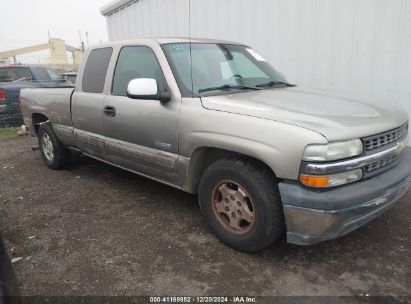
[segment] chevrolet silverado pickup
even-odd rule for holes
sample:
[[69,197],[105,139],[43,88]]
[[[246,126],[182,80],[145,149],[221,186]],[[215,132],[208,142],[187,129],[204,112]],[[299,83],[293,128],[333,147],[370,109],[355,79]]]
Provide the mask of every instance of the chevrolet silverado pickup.
[[231,247],[244,251],[257,251],[269,246],[285,234],[289,243],[308,245],[342,236],[372,220],[388,209],[406,193],[411,183],[411,150],[407,147],[408,117],[404,111],[370,104],[338,93],[304,89],[291,84],[258,53],[249,46],[232,42],[203,39],[163,38],[113,42],[90,48],[85,54],[74,88],[23,89],[20,102],[25,123],[34,136],[38,137],[41,154],[46,165],[52,169],[61,169],[69,163],[71,150],[77,150],[85,155],[191,193],[198,194],[201,211],[216,236]]

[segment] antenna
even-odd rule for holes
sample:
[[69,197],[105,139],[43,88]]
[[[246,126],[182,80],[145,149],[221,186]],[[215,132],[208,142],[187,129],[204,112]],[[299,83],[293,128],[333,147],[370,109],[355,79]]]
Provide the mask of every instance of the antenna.
[[191,31],[191,0],[188,0],[189,12],[188,21],[189,39],[190,58],[190,69],[191,79],[192,95],[194,95],[194,90],[193,71],[193,65],[192,54],[192,50]]

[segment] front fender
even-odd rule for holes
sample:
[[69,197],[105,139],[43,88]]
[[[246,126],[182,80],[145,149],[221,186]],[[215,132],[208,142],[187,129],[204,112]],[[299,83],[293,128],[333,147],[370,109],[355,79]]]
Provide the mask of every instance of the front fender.
[[181,120],[179,141],[180,145],[180,155],[191,158],[195,150],[204,147],[213,147],[239,153],[253,157],[263,162],[272,169],[278,178],[285,179],[297,180],[303,152],[307,144],[322,143],[327,143],[325,137],[319,133],[305,128],[280,122],[250,116],[205,109],[193,102],[183,101],[181,112]]

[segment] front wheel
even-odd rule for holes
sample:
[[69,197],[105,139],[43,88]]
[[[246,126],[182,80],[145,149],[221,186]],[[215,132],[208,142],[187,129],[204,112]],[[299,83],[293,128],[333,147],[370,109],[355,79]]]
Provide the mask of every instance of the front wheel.
[[69,162],[70,158],[70,151],[66,148],[63,145],[58,139],[49,123],[44,123],[40,125],[38,132],[38,139],[40,151],[43,159],[47,166],[52,169],[57,170],[66,167]]
[[215,162],[206,170],[201,180],[199,190],[199,198],[201,210],[217,237],[229,246],[242,251],[252,252],[261,250],[271,245],[282,235],[285,226],[281,201],[276,179],[273,173],[262,165],[250,163],[242,160],[234,160],[224,159]]

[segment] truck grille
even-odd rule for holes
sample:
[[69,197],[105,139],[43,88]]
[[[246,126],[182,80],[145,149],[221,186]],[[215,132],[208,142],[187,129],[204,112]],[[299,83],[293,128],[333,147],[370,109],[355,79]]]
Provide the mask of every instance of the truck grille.
[[368,137],[364,139],[365,150],[368,151],[376,149],[395,142],[400,139],[407,134],[408,128],[408,124],[404,124],[404,125],[394,130],[389,131],[384,133]]
[[370,172],[381,168],[393,163],[398,159],[398,156],[391,156],[391,157],[377,161],[373,163],[366,166],[365,168],[366,172]]
[[363,169],[363,174],[362,179],[367,179],[393,168],[398,165],[401,160],[401,157],[404,151],[408,151],[407,144],[408,122],[407,123],[396,129],[389,131],[364,138],[361,139],[364,146],[364,151],[360,156],[342,160],[324,163],[314,162],[302,162],[301,168],[301,172],[311,175],[324,175],[335,174],[356,169]]

